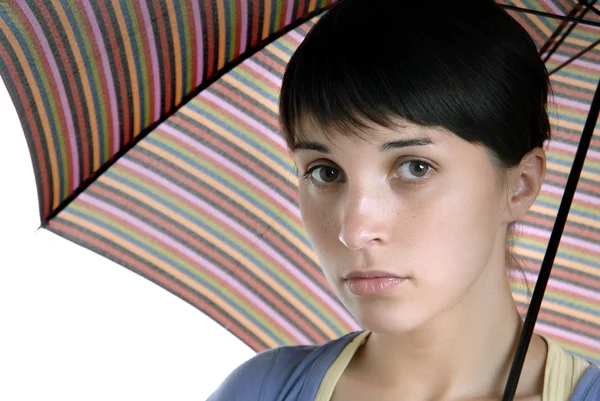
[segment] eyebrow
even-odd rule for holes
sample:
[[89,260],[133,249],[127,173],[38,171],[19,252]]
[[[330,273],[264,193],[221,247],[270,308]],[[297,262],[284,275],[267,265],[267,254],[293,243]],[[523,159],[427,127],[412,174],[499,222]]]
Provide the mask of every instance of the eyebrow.
[[[430,138],[424,137],[418,138],[404,139],[387,142],[380,146],[380,151],[386,151],[394,149],[399,149],[409,147],[430,145],[434,143]],[[311,150],[323,153],[330,153],[330,149],[326,146],[320,143],[308,141],[306,142],[298,142],[293,145],[292,153],[305,150]]]

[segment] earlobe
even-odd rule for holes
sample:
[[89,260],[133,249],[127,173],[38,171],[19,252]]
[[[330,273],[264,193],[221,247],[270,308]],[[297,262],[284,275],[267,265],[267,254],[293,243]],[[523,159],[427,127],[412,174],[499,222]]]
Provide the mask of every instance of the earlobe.
[[519,220],[523,218],[537,198],[541,189],[544,179],[546,171],[546,156],[545,151],[541,148],[535,148],[524,157],[518,167],[509,172],[509,200],[510,222]]

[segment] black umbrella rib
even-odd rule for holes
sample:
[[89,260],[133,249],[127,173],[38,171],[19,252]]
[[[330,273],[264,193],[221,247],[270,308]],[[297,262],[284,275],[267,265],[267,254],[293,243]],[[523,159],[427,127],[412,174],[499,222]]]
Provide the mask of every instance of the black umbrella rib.
[[163,113],[157,121],[145,128],[110,158],[101,165],[101,167],[80,183],[77,189],[64,199],[60,203],[56,208],[51,211],[47,217],[41,216],[41,224],[38,229],[46,228],[51,220],[53,219],[69,205],[122,157],[161,124],[183,107],[201,92],[221,78],[244,61],[263,49],[268,44],[272,43],[292,30],[298,27],[327,10],[331,6],[326,6],[314,10],[281,29],[273,33],[269,36],[261,40],[253,46],[248,48],[243,54],[231,61],[218,71],[215,75],[205,79],[201,84],[183,98],[179,104],[175,104],[167,113]]
[[600,111],[600,79],[599,79],[582,134],[559,208],[555,222],[530,304],[512,364],[503,396],[501,401],[513,401],[534,328],[557,252],[577,186],[585,161],[587,152],[589,148]]
[[583,4],[589,10],[600,16],[600,10],[599,10],[595,7],[594,7],[593,3],[591,4],[589,3],[585,0],[579,0],[578,2],[579,4]]
[[557,19],[568,21],[575,22],[582,24],[593,26],[600,27],[600,22],[588,20],[582,18],[572,17],[550,13],[537,10],[528,9],[509,5],[502,5],[504,8],[515,11],[531,14]]
[[599,44],[600,44],[600,39],[591,44],[581,51],[549,72],[549,76],[557,72],[572,62],[591,50]]
[[[578,22],[563,21],[551,36],[541,48],[539,51],[540,55],[546,53],[543,59],[546,63],[578,24]],[[590,8],[584,8],[583,4],[577,3],[567,16],[570,17],[574,16],[577,18],[584,18]],[[561,35],[560,39],[553,43],[553,42],[559,34]],[[566,31],[562,32],[567,24],[570,24]],[[592,0],[593,4],[598,0]],[[551,44],[552,48],[548,50]],[[576,14],[580,13],[580,15]]]

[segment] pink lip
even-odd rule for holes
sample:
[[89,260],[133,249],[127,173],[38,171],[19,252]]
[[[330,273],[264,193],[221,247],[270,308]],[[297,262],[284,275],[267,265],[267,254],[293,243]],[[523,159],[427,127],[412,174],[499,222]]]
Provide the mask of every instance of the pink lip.
[[406,279],[405,278],[396,274],[384,271],[372,270],[355,270],[344,276],[344,280],[363,279],[386,278]]
[[362,271],[355,271],[348,274],[344,277],[346,287],[354,294],[359,296],[380,295],[386,294],[393,291],[396,287],[406,280],[408,279],[391,273],[382,271]]

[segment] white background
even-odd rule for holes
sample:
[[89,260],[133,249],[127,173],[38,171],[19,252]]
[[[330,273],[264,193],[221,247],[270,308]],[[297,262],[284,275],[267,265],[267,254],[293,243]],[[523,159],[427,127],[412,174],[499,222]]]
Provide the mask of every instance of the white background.
[[201,312],[158,286],[122,267],[39,227],[37,195],[32,166],[20,122],[4,84],[0,78],[0,401],[39,400],[204,400],[235,367],[255,354],[251,349]]

